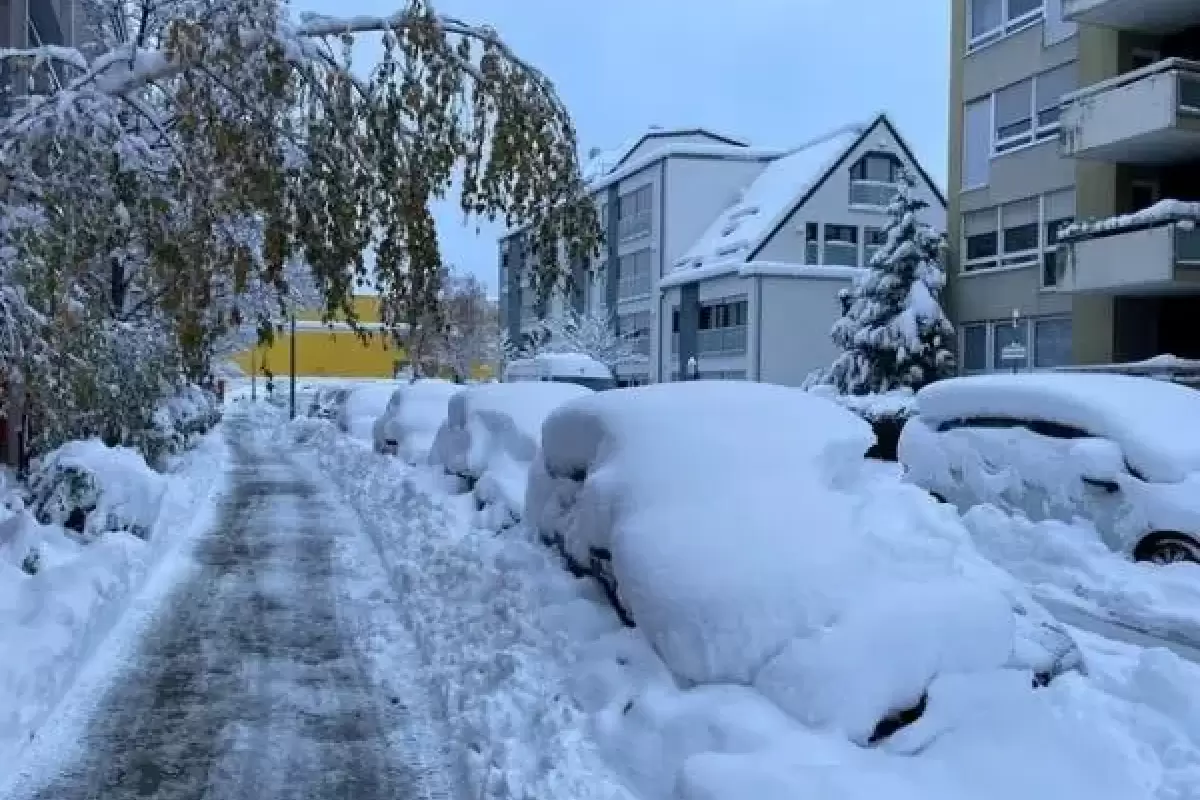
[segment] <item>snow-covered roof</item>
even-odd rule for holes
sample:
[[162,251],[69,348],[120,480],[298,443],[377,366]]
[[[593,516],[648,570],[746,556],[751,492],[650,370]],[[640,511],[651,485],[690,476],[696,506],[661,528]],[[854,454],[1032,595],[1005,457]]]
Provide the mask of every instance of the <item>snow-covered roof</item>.
[[1062,227],[1059,232],[1059,241],[1070,241],[1156,226],[1176,222],[1194,223],[1200,220],[1200,202],[1192,202],[1169,199],[1164,199],[1145,209],[1132,213],[1094,220],[1081,221]]
[[822,180],[832,166],[858,141],[869,126],[862,124],[852,124],[840,127],[790,150],[773,160],[759,177],[743,192],[738,200],[718,217],[700,238],[674,266],[675,270],[691,270],[725,262],[745,262],[789,213],[796,201]]
[[744,278],[755,277],[782,277],[836,280],[851,280],[862,273],[863,269],[858,267],[831,265],[805,265],[785,262],[753,261],[743,262],[725,261],[710,264],[696,268],[674,270],[659,280],[659,289],[664,290],[696,282],[733,275]]
[[734,145],[667,140],[644,156],[623,163],[611,171],[589,182],[588,189],[595,193],[642,170],[663,158],[675,156],[696,156],[717,157],[733,160],[753,160],[764,161],[777,158],[785,152],[777,148],[765,148]]
[[1200,427],[1193,422],[1200,417],[1200,392],[1171,382],[1125,375],[1090,373],[1027,373],[1023,374],[995,374],[948,379],[931,384],[916,395],[920,417],[935,422],[974,417],[998,417],[1056,423],[1076,427],[1092,435],[1110,439],[1121,447],[1129,463],[1149,480],[1172,482],[1181,480],[1190,472],[1200,471]]
[[694,135],[705,136],[713,141],[708,144],[721,144],[734,147],[748,147],[750,143],[740,138],[699,126],[681,126],[672,128],[652,127],[628,139],[616,148],[596,151],[583,164],[582,171],[585,182],[589,183],[599,180],[619,167],[645,141],[652,138],[667,138]]

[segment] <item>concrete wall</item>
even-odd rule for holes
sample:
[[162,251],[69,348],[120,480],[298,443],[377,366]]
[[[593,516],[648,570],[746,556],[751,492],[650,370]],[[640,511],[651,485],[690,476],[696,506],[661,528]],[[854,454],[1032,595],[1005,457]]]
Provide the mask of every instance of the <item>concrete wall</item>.
[[758,345],[752,373],[760,381],[798,387],[813,370],[829,367],[838,352],[829,333],[842,312],[837,293],[851,283],[845,278],[781,277],[757,277],[752,280],[757,284],[755,292],[757,302],[751,301],[750,315],[752,328],[756,328],[758,335],[752,337]]

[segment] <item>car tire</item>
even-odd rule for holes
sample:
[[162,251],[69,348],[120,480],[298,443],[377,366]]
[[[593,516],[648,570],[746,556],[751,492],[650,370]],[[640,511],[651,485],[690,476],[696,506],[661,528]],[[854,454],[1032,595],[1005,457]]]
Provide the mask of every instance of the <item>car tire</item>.
[[1189,563],[1200,564],[1200,543],[1190,535],[1172,532],[1160,532],[1148,535],[1138,543],[1132,554],[1135,561],[1163,565],[1175,563]]

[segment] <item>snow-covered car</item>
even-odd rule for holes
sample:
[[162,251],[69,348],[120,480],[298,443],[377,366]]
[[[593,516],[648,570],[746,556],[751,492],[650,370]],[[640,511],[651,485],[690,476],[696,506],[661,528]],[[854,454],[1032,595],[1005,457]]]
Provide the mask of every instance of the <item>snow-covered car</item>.
[[339,428],[353,437],[366,442],[372,442],[374,422],[384,413],[396,387],[396,381],[365,381],[348,387],[345,397],[337,411],[336,419]]
[[1111,548],[1134,559],[1157,563],[1200,561],[1200,392],[1171,382],[1121,375],[1089,373],[990,374],[944,380],[923,388],[916,397],[917,415],[904,426],[899,445],[899,457],[908,480],[962,510],[988,503],[1034,521],[1088,519]]
[[541,455],[530,471],[525,504],[526,523],[575,562],[606,574],[614,597],[682,683],[751,684],[798,719],[839,729],[859,744],[877,741],[921,714],[931,683],[947,675],[1022,671],[1039,684],[1083,663],[1072,637],[1007,574],[978,554],[956,513],[863,457],[874,440],[868,424],[830,400],[785,387],[745,382],[694,381],[601,392],[574,400],[552,413],[543,424]]
[[447,417],[450,398],[464,389],[463,385],[440,379],[420,379],[399,386],[393,393],[385,409],[373,425],[373,444],[376,452],[389,455],[397,455],[410,463],[418,463],[426,460],[438,430]]
[[527,359],[517,359],[508,363],[503,374],[503,382],[517,382],[540,381],[578,384],[596,392],[616,388],[616,381],[611,369],[602,363],[584,354],[576,353],[543,353]]
[[543,422],[554,410],[569,401],[592,394],[591,390],[573,383],[547,382],[518,382],[474,385],[464,388],[450,399],[445,420],[437,432],[429,454],[429,464],[441,467],[449,474],[462,479],[473,492],[484,515],[483,526],[502,528],[522,517],[528,474],[539,448]]

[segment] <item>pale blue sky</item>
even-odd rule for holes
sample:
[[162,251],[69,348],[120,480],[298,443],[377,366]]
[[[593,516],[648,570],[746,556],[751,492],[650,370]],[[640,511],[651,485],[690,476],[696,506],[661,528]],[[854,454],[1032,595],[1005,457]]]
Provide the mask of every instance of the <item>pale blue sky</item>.
[[[612,148],[648,126],[705,126],[736,135],[762,146],[787,146],[851,121],[887,110],[934,178],[945,186],[947,138],[949,3],[941,0],[476,0],[435,0],[437,10],[471,21],[491,23],[512,47],[553,79],[575,120],[584,154],[591,147]],[[498,226],[466,227],[449,207],[439,214],[445,259],[476,274],[495,292]],[[381,0],[296,0],[296,10],[341,16],[393,13],[400,3]]]

